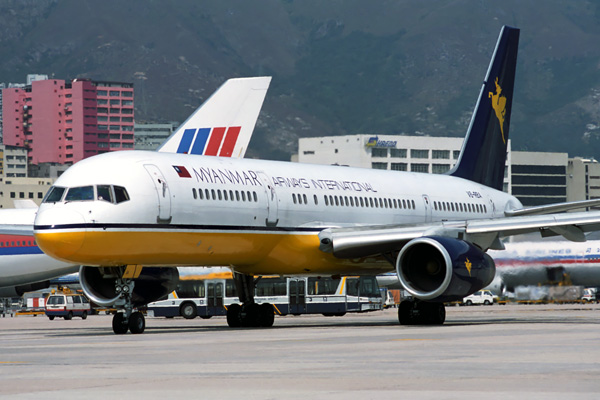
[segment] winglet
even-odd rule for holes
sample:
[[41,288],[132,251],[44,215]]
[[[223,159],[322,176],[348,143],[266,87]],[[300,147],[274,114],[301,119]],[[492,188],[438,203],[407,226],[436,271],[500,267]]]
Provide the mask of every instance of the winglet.
[[246,151],[268,88],[272,77],[256,77],[254,78],[241,78],[229,79],[186,120],[165,142],[157,151],[161,152],[181,153],[242,158]]
[[503,26],[477,102],[458,161],[455,167],[447,174],[480,183],[502,191],[506,157],[507,145],[508,141],[519,37],[519,29]]

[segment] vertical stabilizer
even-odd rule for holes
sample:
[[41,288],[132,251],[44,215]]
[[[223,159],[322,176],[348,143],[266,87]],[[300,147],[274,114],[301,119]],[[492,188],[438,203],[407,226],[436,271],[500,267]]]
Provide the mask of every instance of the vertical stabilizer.
[[228,80],[187,119],[165,142],[157,151],[161,152],[180,153],[242,158],[245,154],[268,88],[272,77],[256,77],[254,78],[237,78]]
[[508,141],[519,37],[519,29],[504,26],[501,32],[468,129],[457,164],[448,174],[480,183],[502,191]]

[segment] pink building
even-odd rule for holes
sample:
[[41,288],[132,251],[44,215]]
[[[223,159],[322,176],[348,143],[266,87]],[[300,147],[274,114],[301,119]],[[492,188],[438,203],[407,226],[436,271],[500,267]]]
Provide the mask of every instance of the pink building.
[[30,164],[50,163],[71,164],[90,156],[110,151],[134,149],[134,95],[132,83],[100,82],[77,79],[69,83],[63,80],[50,79],[32,82],[28,87],[3,89],[3,138],[4,144],[29,148],[28,156]]

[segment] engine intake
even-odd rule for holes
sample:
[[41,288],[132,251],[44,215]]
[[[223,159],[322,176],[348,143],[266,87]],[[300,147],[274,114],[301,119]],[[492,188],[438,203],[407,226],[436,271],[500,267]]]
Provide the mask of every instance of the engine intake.
[[[179,276],[177,268],[155,267],[144,267],[138,278],[136,278],[132,293],[132,302],[134,307],[138,307],[157,300],[173,291],[176,287],[179,281]],[[121,298],[121,294],[116,290],[116,283],[120,276],[120,268],[111,267],[109,268],[82,266],[79,273],[81,286],[86,296],[93,302],[100,306],[108,307],[113,305]]]
[[402,285],[413,297],[423,300],[443,302],[460,300],[465,297],[490,284],[495,276],[495,264],[491,257],[472,244],[462,240],[439,236],[430,236],[411,240],[402,250],[398,256],[396,264],[397,274]]

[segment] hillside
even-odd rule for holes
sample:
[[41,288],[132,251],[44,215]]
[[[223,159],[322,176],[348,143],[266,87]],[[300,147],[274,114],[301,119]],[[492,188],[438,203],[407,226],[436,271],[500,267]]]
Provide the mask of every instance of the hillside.
[[191,0],[151,1],[5,0],[0,2],[0,82],[23,82],[27,73],[44,73],[67,79],[79,77],[134,82],[136,91],[136,121],[182,121],[228,77],[270,74],[274,77],[249,152],[255,157],[286,159],[296,150],[298,137],[363,133],[394,133],[463,136],[501,26],[505,24],[522,28],[512,123],[513,150],[568,151],[571,155],[600,156],[600,12],[595,2],[545,1],[543,9],[534,1],[475,2],[465,0],[416,2],[410,1],[352,1],[282,0],[209,2]]

